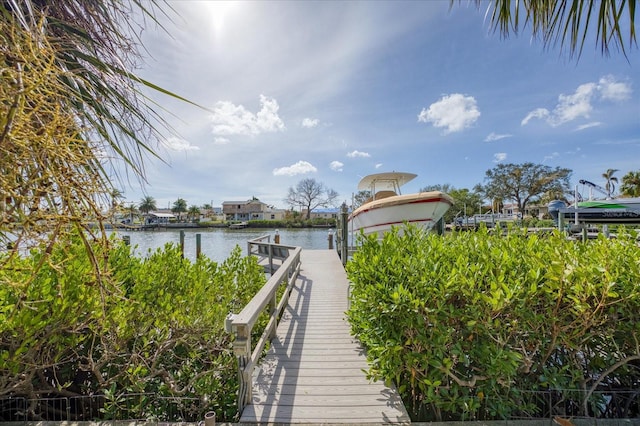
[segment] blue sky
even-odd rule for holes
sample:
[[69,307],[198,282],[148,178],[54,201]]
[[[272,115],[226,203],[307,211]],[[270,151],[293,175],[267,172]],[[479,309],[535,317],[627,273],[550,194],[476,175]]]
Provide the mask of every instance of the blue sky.
[[449,9],[449,1],[395,2],[199,2],[183,1],[171,3],[181,17],[166,25],[171,36],[148,24],[141,35],[147,52],[138,74],[205,107],[206,111],[156,94],[152,95],[166,110],[165,116],[175,129],[158,151],[167,164],[152,159],[146,163],[147,186],[124,186],[126,202],[135,202],[150,194],[164,208],[181,196],[191,205],[255,198],[284,209],[288,188],[310,177],[339,192],[339,202],[349,201],[362,176],[385,171],[407,171],[419,176],[402,190],[406,193],[434,184],[449,184],[457,188],[470,188],[484,181],[485,172],[501,162],[516,163],[530,162],[573,169],[572,183],[585,179],[604,185],[601,175],[609,168],[619,169],[617,176],[640,169],[640,51],[634,46],[626,57],[615,51],[607,58],[590,39],[578,61],[560,48],[544,48],[541,42],[533,39],[528,28],[506,39],[491,31],[483,10],[462,2]]

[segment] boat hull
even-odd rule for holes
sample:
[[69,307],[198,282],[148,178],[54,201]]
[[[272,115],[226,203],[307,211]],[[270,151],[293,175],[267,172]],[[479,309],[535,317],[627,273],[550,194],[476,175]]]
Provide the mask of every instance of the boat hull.
[[577,218],[578,222],[593,223],[619,223],[636,224],[640,223],[640,198],[620,198],[609,200],[591,200],[578,203],[577,209],[573,206],[568,207],[562,203],[557,204],[553,206],[549,205],[549,212],[555,221],[561,215],[566,222],[575,220],[577,213]]
[[403,195],[398,195],[366,203],[353,212],[349,218],[349,228],[354,234],[363,233],[367,235],[376,233],[380,236],[389,231],[394,227],[400,227],[404,224],[412,224],[427,230],[431,230],[453,204],[453,199],[446,194],[436,191]]

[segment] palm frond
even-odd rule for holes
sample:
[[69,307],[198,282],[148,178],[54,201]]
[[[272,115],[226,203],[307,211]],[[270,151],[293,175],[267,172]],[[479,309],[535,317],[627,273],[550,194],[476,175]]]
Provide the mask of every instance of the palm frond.
[[[531,26],[533,36],[541,39],[545,47],[560,45],[561,49],[567,49],[571,55],[579,58],[590,36],[594,35],[595,42],[600,48],[603,55],[608,56],[613,48],[617,48],[627,57],[628,49],[637,45],[635,22],[636,0],[494,0],[488,8],[485,16],[490,16],[490,24],[493,31],[499,32],[503,38],[512,33],[518,34],[521,27]],[[480,0],[474,0],[478,8],[485,3]],[[450,0],[452,6],[456,0]],[[524,14],[524,19],[520,16]]]

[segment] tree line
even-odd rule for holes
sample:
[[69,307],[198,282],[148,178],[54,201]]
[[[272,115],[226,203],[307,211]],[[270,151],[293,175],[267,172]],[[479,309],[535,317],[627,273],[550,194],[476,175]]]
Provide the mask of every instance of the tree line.
[[[453,207],[444,216],[445,222],[451,222],[456,215],[468,216],[490,212],[499,212],[507,201],[512,201],[516,204],[518,211],[524,213],[530,204],[546,204],[554,200],[561,200],[567,202],[574,196],[574,190],[570,185],[571,169],[548,166],[527,162],[522,164],[504,163],[486,171],[484,184],[477,184],[472,189],[464,188],[456,188],[448,184],[436,184],[421,188],[420,192],[435,191],[445,192],[455,200]],[[284,202],[292,208],[298,207],[305,212],[306,220],[310,219],[310,212],[319,207],[335,207],[339,194],[324,184],[312,178],[302,179],[295,187],[290,187]],[[619,195],[625,197],[640,197],[640,170],[627,172],[620,180],[615,174],[620,170],[609,168],[601,176],[605,181],[604,186],[599,188],[600,192],[608,198],[613,197],[619,188]],[[182,213],[186,213],[188,218],[195,219],[204,211],[210,211],[214,208],[209,204],[187,206],[187,201],[179,197],[172,205],[171,210],[180,220]],[[156,201],[152,196],[144,196],[137,206],[133,203],[126,210],[134,213],[136,209],[145,214],[158,209]],[[370,191],[359,191],[354,197],[351,208],[355,209],[371,197]],[[485,205],[488,200],[490,205]]]

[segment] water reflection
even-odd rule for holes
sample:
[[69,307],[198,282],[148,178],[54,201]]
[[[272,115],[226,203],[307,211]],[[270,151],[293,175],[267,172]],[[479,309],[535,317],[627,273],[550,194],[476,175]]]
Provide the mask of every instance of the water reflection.
[[[247,241],[264,235],[270,235],[273,243],[276,230],[270,229],[255,229],[249,228],[237,230],[233,230],[214,228],[203,228],[201,229],[185,229],[185,258],[194,261],[196,256],[196,234],[201,234],[201,253],[213,260],[220,262],[227,258],[230,252],[238,245],[245,255],[247,251]],[[120,237],[129,236],[135,255],[146,256],[150,251],[154,251],[168,243],[180,244],[180,230],[130,231],[119,230],[114,232]],[[284,245],[300,246],[306,249],[328,249],[328,229],[320,228],[306,228],[304,229],[279,229],[280,243]]]

